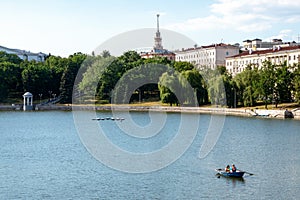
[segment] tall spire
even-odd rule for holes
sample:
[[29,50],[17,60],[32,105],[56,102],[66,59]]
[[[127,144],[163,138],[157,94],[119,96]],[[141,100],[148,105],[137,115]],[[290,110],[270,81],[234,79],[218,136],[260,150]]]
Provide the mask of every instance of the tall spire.
[[159,14],[157,14],[157,32],[159,32]]
[[163,49],[162,44],[162,39],[160,35],[159,28],[159,14],[157,14],[157,30],[156,35],[154,39],[154,44],[155,42],[154,48],[157,49]]

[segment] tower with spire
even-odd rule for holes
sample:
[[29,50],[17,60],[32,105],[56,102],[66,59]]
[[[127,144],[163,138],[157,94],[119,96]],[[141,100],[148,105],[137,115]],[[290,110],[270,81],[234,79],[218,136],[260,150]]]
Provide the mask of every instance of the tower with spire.
[[154,39],[154,46],[152,47],[147,51],[140,51],[139,53],[141,57],[146,59],[150,58],[159,57],[164,57],[170,60],[175,60],[175,53],[163,48],[162,44],[162,40],[159,29],[159,14],[157,14],[157,30]]
[[154,38],[154,48],[157,49],[162,50],[163,48],[162,44],[162,40],[159,29],[159,14],[157,14],[157,29],[156,34]]

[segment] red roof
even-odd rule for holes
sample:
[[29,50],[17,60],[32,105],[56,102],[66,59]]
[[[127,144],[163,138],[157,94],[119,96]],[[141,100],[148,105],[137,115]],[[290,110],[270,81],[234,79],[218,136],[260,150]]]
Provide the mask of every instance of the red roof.
[[189,48],[181,50],[182,51],[184,52],[187,51],[199,49],[208,48],[219,46],[233,46],[233,45],[221,43],[217,44],[213,44],[205,46],[202,46],[194,48]]
[[226,58],[232,58],[236,57],[252,55],[255,54],[259,55],[260,54],[264,54],[276,52],[288,51],[293,50],[300,49],[300,47],[298,44],[297,46],[293,46],[281,47],[278,49],[279,48],[273,49],[261,50],[253,51],[253,49],[250,55],[250,51],[248,50],[241,53],[240,54],[228,57]]

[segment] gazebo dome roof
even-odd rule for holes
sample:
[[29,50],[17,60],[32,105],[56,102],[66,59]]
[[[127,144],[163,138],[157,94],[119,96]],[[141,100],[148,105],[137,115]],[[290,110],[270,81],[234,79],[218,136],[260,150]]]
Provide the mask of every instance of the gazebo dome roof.
[[28,92],[27,92],[22,96],[27,97],[32,97],[33,96],[32,93]]

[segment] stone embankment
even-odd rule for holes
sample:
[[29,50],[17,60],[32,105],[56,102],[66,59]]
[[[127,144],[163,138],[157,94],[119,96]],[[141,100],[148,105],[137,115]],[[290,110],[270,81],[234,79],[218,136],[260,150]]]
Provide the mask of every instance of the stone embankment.
[[[202,107],[179,107],[157,106],[127,106],[125,105],[107,106],[79,105],[74,106],[70,105],[36,105],[34,110],[58,110],[62,111],[81,110],[109,111],[113,110],[120,111],[136,111],[171,112],[175,112],[198,113],[210,114],[223,115],[246,116],[248,117],[251,116],[271,118],[291,118],[300,119],[300,107],[292,110],[274,110],[254,109],[250,109],[236,108],[238,109],[230,108],[224,108]],[[14,110],[22,110],[22,106],[18,105],[11,105],[13,106],[5,105],[0,106],[0,110],[7,110],[5,111]]]

